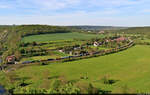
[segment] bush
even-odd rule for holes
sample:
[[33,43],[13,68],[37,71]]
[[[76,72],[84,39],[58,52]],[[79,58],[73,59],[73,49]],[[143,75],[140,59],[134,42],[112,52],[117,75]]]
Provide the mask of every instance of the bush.
[[40,65],[47,65],[47,63],[41,62]]

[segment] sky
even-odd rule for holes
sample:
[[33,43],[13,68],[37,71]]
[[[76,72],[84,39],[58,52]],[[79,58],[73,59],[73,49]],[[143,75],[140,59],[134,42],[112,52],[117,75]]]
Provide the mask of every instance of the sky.
[[150,26],[150,0],[0,0],[0,25],[5,25],[18,24],[16,25],[25,24],[39,24],[58,25],[90,25],[111,26]]

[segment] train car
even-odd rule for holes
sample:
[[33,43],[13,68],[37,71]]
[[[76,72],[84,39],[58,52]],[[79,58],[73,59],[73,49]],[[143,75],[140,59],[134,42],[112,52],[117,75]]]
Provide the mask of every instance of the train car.
[[75,55],[74,58],[81,57],[79,55]]
[[33,62],[31,61],[26,61],[22,62],[22,64],[29,64]]
[[80,57],[80,55],[76,55],[73,57]]
[[70,58],[73,58],[77,56],[75,56],[70,56]]
[[80,54],[80,56],[83,56],[83,54]]
[[68,57],[73,58],[75,56],[70,56]]
[[56,60],[61,60],[63,58],[56,58]]
[[52,61],[56,59],[49,58],[49,59],[46,60],[48,61]]
[[112,51],[115,51],[115,49],[112,49]]
[[46,60],[40,60],[40,62],[44,62],[48,60]]
[[61,59],[66,59],[71,57],[69,56],[65,56],[67,57],[61,57]]
[[86,53],[86,56],[91,55],[88,53]]

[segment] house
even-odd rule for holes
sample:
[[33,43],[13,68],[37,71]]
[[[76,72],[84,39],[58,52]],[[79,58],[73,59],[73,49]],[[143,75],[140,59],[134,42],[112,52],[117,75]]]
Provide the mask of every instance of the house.
[[71,51],[70,50],[69,55],[73,55],[73,52]]
[[99,46],[99,43],[95,41],[93,45],[96,47]]
[[74,50],[78,50],[82,48],[79,47],[75,47]]
[[59,50],[59,52],[64,52],[64,50]]
[[15,55],[10,55],[12,56],[8,56],[6,59],[7,63],[9,63],[14,64],[16,59]]
[[97,42],[95,41],[93,45],[96,47],[102,45],[104,43],[102,42]]
[[19,62],[15,61],[15,64],[19,64]]
[[104,34],[106,32],[104,31],[100,31],[99,34]]
[[116,40],[111,40],[109,41],[114,42]]
[[125,41],[127,39],[124,37],[120,37],[114,40],[118,41],[117,42]]
[[80,55],[80,51],[76,51],[75,50],[74,55]]
[[106,39],[105,42],[110,42],[110,40]]

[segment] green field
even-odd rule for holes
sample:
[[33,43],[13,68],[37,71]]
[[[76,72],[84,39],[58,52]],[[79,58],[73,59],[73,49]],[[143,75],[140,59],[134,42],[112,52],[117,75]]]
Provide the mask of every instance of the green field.
[[[19,76],[24,77],[30,77],[29,81],[28,79],[27,81],[32,84],[27,86],[30,86],[28,87],[41,88],[43,83],[45,82],[43,78],[43,73],[49,71],[49,76],[53,77],[55,76],[64,75],[67,79],[68,80],[79,80],[81,75],[86,75],[86,72],[89,78],[88,80],[81,80],[84,81],[91,82],[94,86],[107,91],[112,91],[113,93],[117,93],[121,87],[126,86],[130,89],[131,89],[135,92],[149,92],[150,94],[150,80],[149,82],[150,76],[149,77],[150,71],[150,46],[142,46],[138,45],[131,48],[127,50],[117,53],[109,55],[97,57],[95,58],[85,59],[77,61],[69,62],[58,64],[54,64],[43,66],[38,66],[38,65],[26,67],[19,69],[16,71]],[[111,85],[108,85],[104,84],[100,81],[98,81],[107,75],[109,78],[114,80],[118,80],[117,82]],[[7,83],[1,71],[0,81],[1,79],[1,84],[2,84],[6,85]],[[50,84],[52,80],[50,80],[45,84]]]
[[48,34],[35,35],[31,36],[24,37],[22,40],[24,42],[34,42],[32,41],[41,42],[53,41],[60,40],[66,40],[81,39],[89,39],[97,37],[103,37],[103,35],[88,34],[82,33],[78,33],[72,32],[74,33],[62,33]]
[[58,51],[53,51],[53,54],[52,55],[38,56],[29,57],[25,58],[27,57],[21,59],[20,62],[26,61],[39,60],[46,60],[51,58],[55,58],[53,59],[58,58],[66,56],[70,56],[68,54],[62,53]]
[[145,40],[141,40],[141,42],[145,42],[149,43],[150,41],[150,39],[143,39]]

